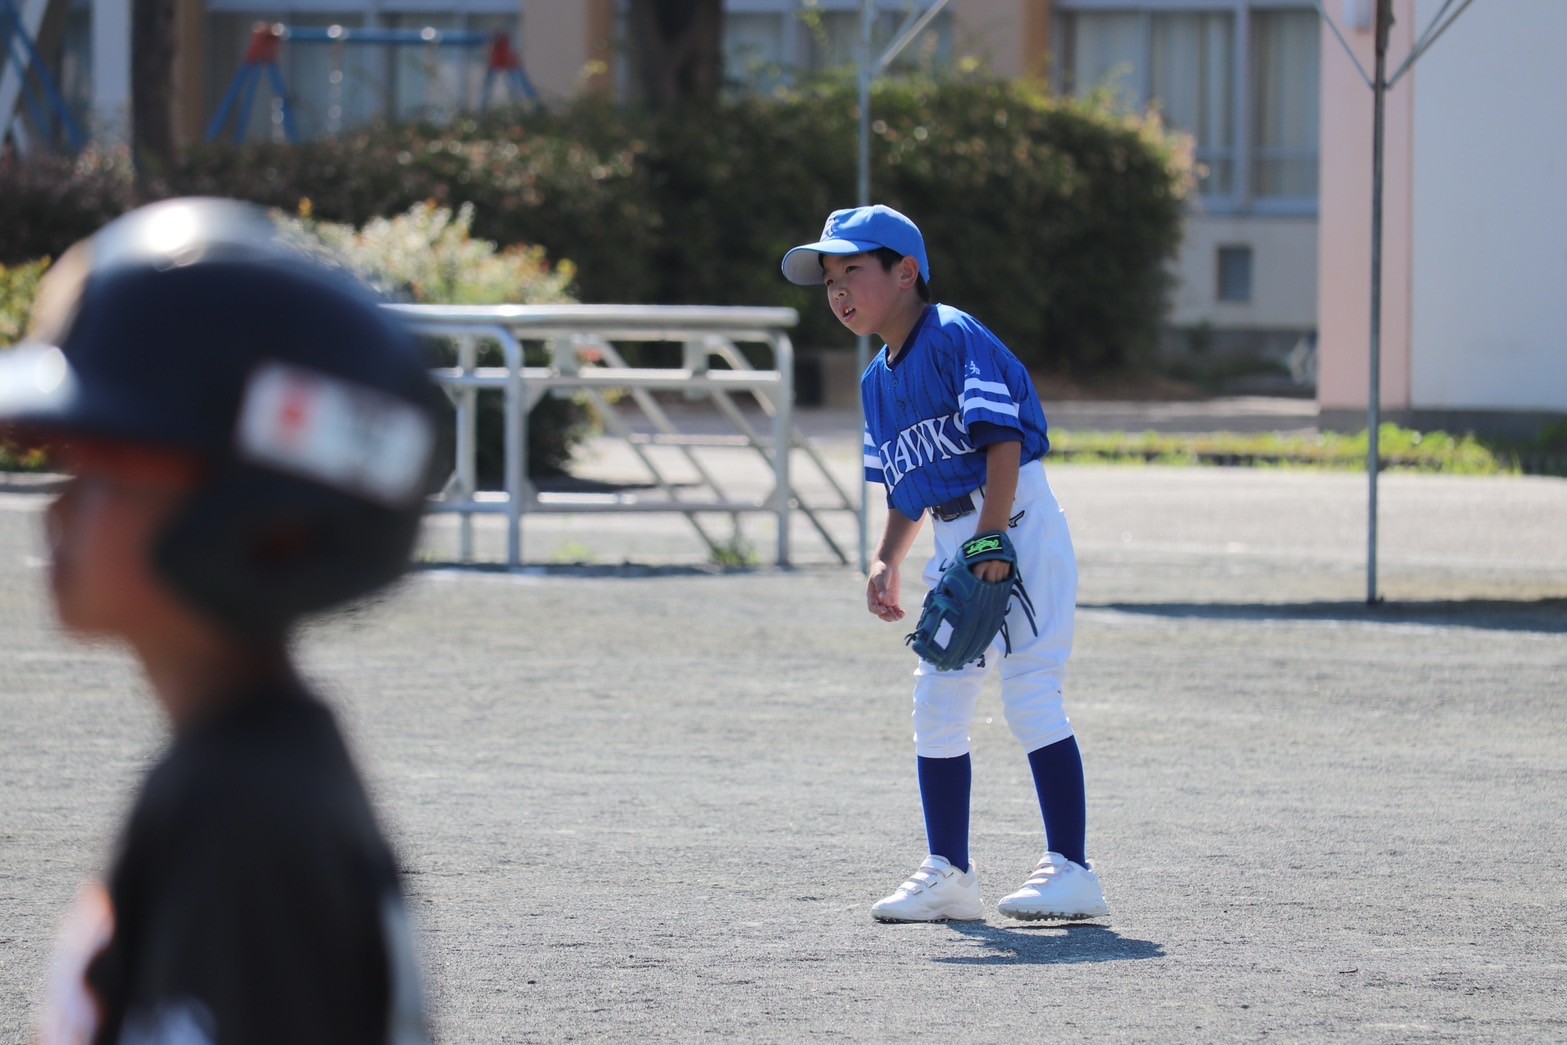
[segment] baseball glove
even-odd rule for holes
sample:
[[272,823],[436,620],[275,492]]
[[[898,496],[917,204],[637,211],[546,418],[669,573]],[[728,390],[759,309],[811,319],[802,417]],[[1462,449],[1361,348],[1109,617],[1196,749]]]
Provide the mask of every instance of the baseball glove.
[[[1003,531],[976,534],[962,545],[959,560],[949,567],[927,595],[916,628],[905,640],[919,656],[940,671],[957,670],[976,660],[983,663],[984,654],[1004,625],[1011,599],[1020,592],[1015,548]],[[1000,582],[983,582],[972,571],[974,564],[998,559],[1012,566],[1008,576]]]

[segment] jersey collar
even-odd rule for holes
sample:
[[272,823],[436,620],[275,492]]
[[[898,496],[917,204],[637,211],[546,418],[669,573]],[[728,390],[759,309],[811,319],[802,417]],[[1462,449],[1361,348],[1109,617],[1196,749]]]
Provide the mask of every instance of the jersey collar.
[[926,304],[916,319],[905,340],[902,350],[894,357],[891,346],[887,345],[884,350],[886,355],[888,368],[900,367],[911,354],[918,342],[918,336],[935,308],[934,304]]

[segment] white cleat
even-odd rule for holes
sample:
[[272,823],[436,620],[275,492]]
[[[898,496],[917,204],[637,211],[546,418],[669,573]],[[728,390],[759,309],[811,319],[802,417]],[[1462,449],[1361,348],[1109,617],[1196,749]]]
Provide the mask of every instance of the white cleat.
[[1096,872],[1053,852],[1047,852],[1021,888],[1003,898],[997,906],[1002,915],[1021,920],[1076,920],[1104,917],[1109,912]]
[[928,922],[948,920],[978,920],[983,918],[981,895],[975,867],[971,862],[968,871],[959,871],[945,857],[929,855],[914,874],[892,893],[872,906],[871,915],[876,920],[884,922]]

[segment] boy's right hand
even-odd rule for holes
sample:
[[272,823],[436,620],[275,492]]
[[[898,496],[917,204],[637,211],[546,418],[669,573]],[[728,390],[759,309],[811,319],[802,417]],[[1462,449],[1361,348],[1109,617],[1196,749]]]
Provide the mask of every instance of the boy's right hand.
[[870,613],[887,622],[895,622],[904,618],[906,614],[900,603],[900,576],[898,568],[878,559],[871,566],[867,584],[867,606]]

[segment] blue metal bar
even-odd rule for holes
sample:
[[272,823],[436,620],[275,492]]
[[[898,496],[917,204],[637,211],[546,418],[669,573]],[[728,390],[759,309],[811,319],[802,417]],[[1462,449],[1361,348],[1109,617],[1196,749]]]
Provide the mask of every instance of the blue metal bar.
[[24,67],[21,73],[21,85],[22,97],[34,126],[43,137],[48,138],[48,114],[43,105],[31,80]]
[[510,97],[522,99],[535,104],[539,103],[539,97],[523,69],[517,68],[502,71],[492,68],[486,70],[480,97],[479,108],[481,112],[486,111],[496,78],[498,73],[504,72],[507,93]]
[[71,113],[69,107],[51,77],[46,77],[45,84],[51,95],[61,125],[73,150],[78,152],[86,148],[88,141],[86,132]]
[[247,131],[256,92],[261,76],[259,68],[253,65],[241,69],[245,79],[245,84],[242,99],[240,103],[234,138],[236,144],[242,143]]
[[206,140],[210,142],[218,138],[228,121],[231,112],[238,98],[245,81],[245,74],[249,67],[242,65],[220,103],[219,109],[209,126],[206,135]]
[[[7,35],[19,64],[18,72],[24,95],[33,114],[33,121],[42,132],[49,128],[47,117],[39,113],[38,107],[41,103],[30,80],[34,75],[54,115],[64,129],[73,150],[80,151],[86,145],[86,136],[77,124],[45,63],[10,0],[0,0],[0,9],[8,16],[6,20],[12,28]],[[22,53],[16,53],[14,49],[18,43]]]
[[51,105],[74,151],[80,151],[87,145],[86,134],[71,114],[69,107],[51,76],[41,64],[38,69],[45,91],[49,94]]
[[534,103],[539,102],[539,97],[531,81],[524,70],[519,67],[509,71],[514,85],[523,97]]
[[406,30],[332,26],[324,28],[306,28],[284,27],[283,39],[306,43],[376,44],[381,45],[419,45],[438,44],[443,46],[476,47],[487,45],[491,40],[493,34],[485,33],[449,31],[429,27],[417,30]]

